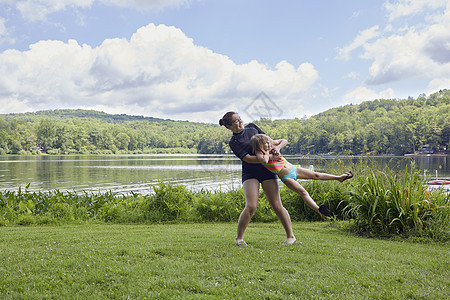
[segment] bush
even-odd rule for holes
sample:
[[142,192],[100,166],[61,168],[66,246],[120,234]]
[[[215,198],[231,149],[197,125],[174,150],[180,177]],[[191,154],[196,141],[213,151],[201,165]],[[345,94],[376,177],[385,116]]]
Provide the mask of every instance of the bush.
[[229,222],[237,220],[245,204],[242,188],[237,190],[233,190],[226,193],[221,192],[217,193],[202,190],[197,194],[195,206],[196,213],[198,216],[199,220],[209,222]]
[[154,222],[176,221],[189,221],[193,219],[193,206],[194,193],[188,190],[186,186],[181,185],[175,186],[168,183],[160,182],[158,185],[153,187],[154,191],[154,195],[149,200],[146,213],[147,219]]

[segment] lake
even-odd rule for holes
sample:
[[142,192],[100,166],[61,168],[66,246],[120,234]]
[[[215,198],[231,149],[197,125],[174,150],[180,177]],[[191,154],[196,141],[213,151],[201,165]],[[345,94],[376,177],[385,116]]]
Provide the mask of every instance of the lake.
[[[0,156],[0,189],[14,191],[27,186],[29,191],[46,191],[56,189],[63,191],[88,192],[100,192],[127,193],[132,192],[147,194],[152,192],[152,186],[161,181],[185,185],[192,190],[220,190],[225,191],[241,187],[241,162],[233,155],[160,155],[80,155],[52,156],[48,155],[34,156],[20,156],[16,155]],[[413,161],[420,170],[432,178],[436,180],[436,171],[439,179],[450,180],[450,170],[449,157],[424,156],[408,157],[392,157],[373,157],[380,164],[388,164],[394,169],[402,168]],[[307,168],[313,168],[317,171],[327,172],[326,165],[336,159],[335,157],[310,158],[302,156],[285,155],[289,161]],[[358,161],[358,157],[344,158],[348,163]]]

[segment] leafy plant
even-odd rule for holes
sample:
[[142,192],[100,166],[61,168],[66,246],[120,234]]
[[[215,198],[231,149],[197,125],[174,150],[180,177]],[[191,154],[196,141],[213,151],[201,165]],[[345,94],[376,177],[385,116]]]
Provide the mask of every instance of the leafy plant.
[[[448,228],[448,218],[441,218],[441,211],[448,210],[449,196],[441,193],[433,193],[426,190],[426,178],[420,176],[413,164],[401,172],[393,172],[387,167],[383,170],[369,168],[362,174],[356,178],[357,183],[353,185],[350,194],[349,202],[344,208],[344,214],[346,218],[355,220],[354,227],[356,231],[377,235],[401,234],[406,235],[429,235],[427,224],[444,228]],[[442,232],[441,239],[448,239],[448,233]]]
[[180,185],[172,185],[168,183],[160,182],[159,184],[153,187],[154,191],[154,195],[149,200],[147,207],[147,217],[152,221],[187,221],[191,219],[192,215],[192,207],[194,196],[194,194],[188,190],[186,186]]
[[245,203],[244,197],[242,189],[235,189],[237,190],[232,190],[226,193],[207,191],[203,190],[198,193],[196,198],[195,207],[196,212],[200,220],[210,222],[230,222],[238,219],[239,215],[243,208]]

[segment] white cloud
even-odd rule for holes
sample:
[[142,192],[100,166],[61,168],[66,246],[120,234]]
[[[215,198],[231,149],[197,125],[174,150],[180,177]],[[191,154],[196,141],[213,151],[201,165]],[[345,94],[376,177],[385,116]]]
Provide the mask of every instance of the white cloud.
[[348,78],[353,79],[357,79],[361,76],[360,75],[358,72],[353,72],[355,71],[351,72],[347,75]]
[[359,87],[344,95],[341,105],[353,103],[351,104],[358,104],[364,101],[366,101],[378,99],[390,99],[394,98],[394,92],[391,88],[378,92],[375,91],[366,87]]
[[23,112],[28,112],[36,110],[32,108],[28,105],[28,104],[26,100],[20,101],[12,97],[2,97],[0,93],[0,113]]
[[429,59],[420,53],[420,49],[423,45],[423,39],[419,33],[412,30],[403,36],[397,35],[393,35],[389,37],[380,39],[371,44],[365,46],[365,53],[360,57],[370,59],[374,61],[369,70],[370,75],[367,84],[380,84],[397,81],[416,76],[422,76],[426,68],[428,72],[432,72]]
[[415,77],[428,79],[436,77],[450,77],[450,0],[400,0],[398,1],[387,1],[384,6],[388,12],[390,21],[403,17],[413,16],[420,13],[422,19],[418,18],[419,22],[415,21],[413,27],[402,23],[400,28],[396,28],[393,23],[387,23],[381,31],[378,25],[360,32],[349,45],[338,49],[337,59],[349,60],[351,53],[359,49],[364,50],[358,57],[372,61],[366,84],[376,85],[390,83]]
[[439,90],[448,89],[450,89],[450,77],[446,77],[448,78],[437,78],[432,80],[428,85],[428,93],[430,94],[435,92]]
[[398,18],[408,16],[412,16],[421,13],[430,9],[436,9],[444,7],[448,4],[448,0],[398,0],[391,2],[389,1],[385,2],[384,7],[388,12],[389,16],[389,20],[392,21]]
[[[208,118],[232,105],[243,107],[262,90],[278,101],[287,105],[300,106],[300,98],[312,88],[318,79],[318,73],[312,64],[305,63],[296,68],[285,61],[279,62],[273,70],[255,61],[241,65],[237,65],[227,57],[213,52],[206,48],[197,46],[179,29],[162,25],[157,26],[150,24],[141,28],[129,39],[108,39],[96,48],[85,45],[80,45],[74,40],[70,40],[66,43],[59,41],[41,41],[30,46],[29,51],[7,50],[0,54],[0,99],[13,99],[15,103],[38,109],[73,108],[103,108],[108,112],[117,112],[117,108],[123,109],[122,113],[150,115],[159,117],[180,119],[184,116],[192,116],[202,112],[209,112],[203,116]],[[202,120],[216,122],[210,119]]]
[[56,1],[52,0],[23,0],[21,1],[17,1],[13,4],[15,7],[21,14],[23,18],[30,21],[45,20],[48,15],[69,8],[85,8],[91,6],[95,0],[60,0]]
[[110,5],[110,4],[119,6],[124,7],[131,7],[139,9],[161,9],[165,7],[176,7],[184,5],[188,5],[193,0],[98,0],[106,5]]
[[360,16],[361,15],[361,11],[354,11],[351,18],[356,18]]
[[360,47],[365,45],[370,40],[379,36],[379,30],[378,32],[379,26],[377,25],[369,29],[361,31],[358,35],[353,41],[353,42],[346,46],[342,48],[337,49],[338,53],[336,57],[336,58],[340,59],[349,60],[350,58],[350,53],[356,49]]
[[91,6],[95,3],[97,3],[109,6],[116,6],[135,9],[148,9],[159,10],[166,7],[187,5],[193,0],[56,0],[20,0],[16,1],[8,0],[0,0],[0,3],[5,3],[13,7],[19,11],[24,19],[31,21],[39,21],[46,20],[48,15],[60,11],[73,8],[86,8]]
[[6,20],[4,18],[0,17],[0,38],[1,38],[7,35],[7,29],[5,24]]
[[0,17],[0,44],[5,43],[14,43],[15,40],[16,39],[11,36],[11,31],[12,29],[7,27],[6,24],[6,19]]
[[418,30],[414,28],[409,28],[406,33],[398,34],[393,34],[389,36],[381,38],[371,43],[364,45],[365,53],[360,57],[373,60],[369,71],[370,75],[367,81],[368,84],[381,84],[405,79],[415,77],[422,77],[429,78],[446,76],[450,76],[450,11],[448,8],[439,18],[435,18],[436,23]]

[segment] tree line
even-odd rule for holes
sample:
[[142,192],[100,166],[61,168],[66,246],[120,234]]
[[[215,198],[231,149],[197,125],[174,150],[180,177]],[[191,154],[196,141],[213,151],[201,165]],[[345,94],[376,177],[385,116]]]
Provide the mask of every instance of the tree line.
[[[226,132],[218,130],[217,126],[210,124],[175,121],[151,118],[120,115],[108,115],[102,112],[78,110],[57,110],[23,114],[5,115],[0,116],[0,154],[101,154],[152,153],[203,153],[200,148],[212,135],[222,140],[226,140]],[[221,144],[219,148],[210,147],[214,153],[224,153],[226,144]]]
[[449,150],[450,134],[450,90],[442,90],[429,96],[421,95],[416,99],[411,97],[403,100],[392,100],[382,99],[364,102],[358,105],[349,105],[329,110],[307,119],[282,120],[278,121],[264,120],[258,124],[270,135],[276,137],[282,137],[290,141],[285,150],[289,154],[300,153],[307,153],[316,154],[333,152],[339,154],[344,153],[354,155],[365,153],[392,154],[401,155],[409,153],[419,152],[425,147],[436,152],[445,152]]
[[[215,124],[168,120],[138,116],[114,115],[88,110],[51,110],[32,113],[0,115],[0,154],[105,154],[186,153],[219,154],[229,152],[228,141],[230,137],[230,132]],[[395,154],[400,155],[419,151],[425,146],[436,151],[448,151],[450,139],[450,90],[442,90],[429,96],[421,95],[416,99],[411,97],[402,100],[382,99],[334,108],[309,118],[298,118],[286,120],[276,120],[262,119],[254,122],[273,138],[284,138],[290,142],[282,152],[288,154],[317,154],[330,153],[356,155],[363,153]]]

